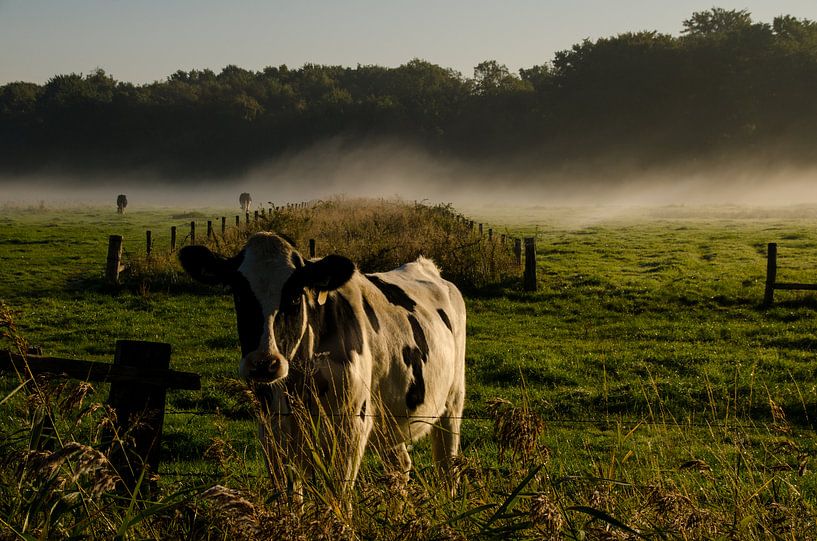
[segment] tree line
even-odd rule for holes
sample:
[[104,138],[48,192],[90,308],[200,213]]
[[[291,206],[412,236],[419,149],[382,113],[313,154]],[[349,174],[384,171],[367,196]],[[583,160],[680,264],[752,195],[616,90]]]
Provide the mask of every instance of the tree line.
[[170,176],[234,174],[287,151],[296,151],[336,135],[353,142],[393,137],[439,155],[471,160],[519,158],[540,165],[557,167],[579,162],[622,162],[642,166],[761,156],[811,165],[817,161],[817,23],[791,16],[778,16],[771,23],[755,22],[748,11],[715,8],[691,14],[678,37],[653,31],[629,32],[593,41],[586,40],[556,54],[550,61],[514,72],[492,59],[479,64],[471,77],[417,58],[395,68],[365,65],[350,67],[307,64],[295,70],[284,65],[253,72],[230,64],[218,73],[208,70],[178,71],[162,81],[140,85],[118,81],[100,69],[88,74],[56,75],[43,85],[17,81],[0,87],[0,174],[27,173],[50,167],[79,171],[114,168],[152,168]]

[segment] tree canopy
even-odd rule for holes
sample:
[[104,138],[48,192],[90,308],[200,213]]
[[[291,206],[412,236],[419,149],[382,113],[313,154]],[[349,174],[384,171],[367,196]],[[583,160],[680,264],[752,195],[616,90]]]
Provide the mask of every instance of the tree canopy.
[[476,65],[472,78],[417,58],[395,68],[366,65],[351,67],[307,64],[295,70],[284,65],[253,71],[229,64],[218,73],[208,70],[177,71],[164,80],[142,85],[118,81],[100,69],[88,74],[59,74],[42,85],[17,81],[0,87],[0,174],[26,173],[49,167],[79,170],[151,167],[170,176],[236,173],[287,151],[302,149],[329,137],[343,136],[359,141],[392,137],[426,148],[432,153],[474,160],[495,159],[513,153],[550,167],[580,160],[619,158],[640,164],[677,163],[715,158],[767,155],[771,158],[813,164],[817,157],[817,22],[780,15],[770,23],[755,22],[748,11],[716,8],[691,14],[679,36],[645,31],[583,41],[539,64],[514,73],[494,59]]

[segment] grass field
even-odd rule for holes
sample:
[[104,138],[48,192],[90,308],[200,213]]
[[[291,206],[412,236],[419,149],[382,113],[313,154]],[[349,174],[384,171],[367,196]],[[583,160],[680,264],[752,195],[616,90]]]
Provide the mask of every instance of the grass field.
[[[817,208],[752,209],[733,207],[616,209],[598,208],[514,208],[470,209],[470,217],[509,234],[537,235],[539,292],[525,294],[515,282],[468,291],[467,398],[462,442],[467,474],[459,495],[443,501],[431,497],[428,443],[412,450],[419,471],[404,497],[411,504],[395,517],[371,502],[380,474],[376,459],[364,465],[354,516],[339,534],[352,538],[565,537],[804,538],[817,537],[814,427],[817,418],[816,299],[800,292],[778,292],[775,307],[762,309],[766,242],[779,242],[779,281],[817,282]],[[27,209],[5,208],[0,219],[0,298],[10,309],[21,335],[52,355],[111,361],[116,338],[170,342],[173,368],[202,374],[203,391],[170,393],[160,485],[169,493],[221,483],[253,495],[258,517],[270,511],[264,495],[263,467],[249,404],[235,381],[239,356],[230,296],[194,286],[186,278],[112,289],[102,280],[108,234],[123,234],[127,253],[135,257],[144,251],[144,229],[152,229],[157,251],[168,244],[169,227],[206,219],[236,212],[211,208],[194,215],[169,209],[129,212],[123,216],[99,208]],[[509,405],[492,402],[495,397],[513,402],[516,413],[532,412],[533,441],[521,441],[518,430],[503,430],[502,421],[514,421]],[[240,461],[213,460],[213,441],[227,442]],[[229,538],[231,529],[224,523],[207,535]],[[94,399],[104,401],[105,389],[100,385]]]

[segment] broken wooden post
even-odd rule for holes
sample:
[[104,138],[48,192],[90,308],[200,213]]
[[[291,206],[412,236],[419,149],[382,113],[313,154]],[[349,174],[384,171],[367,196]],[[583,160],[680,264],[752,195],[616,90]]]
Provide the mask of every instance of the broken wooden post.
[[523,287],[525,291],[536,291],[537,287],[536,278],[536,260],[535,237],[525,237],[525,267],[524,272]]
[[123,237],[120,235],[110,235],[108,249],[106,267],[106,277],[107,281],[114,284],[118,284],[119,280],[119,273],[124,270],[124,266],[122,263],[122,253]]
[[767,248],[767,271],[765,287],[765,291],[763,305],[767,307],[771,306],[773,303],[777,269],[777,243],[768,243]]
[[[133,488],[144,466],[148,466],[153,474],[158,472],[160,461],[160,444],[163,426],[166,392],[166,386],[143,383],[136,385],[131,382],[115,382],[110,387],[108,402],[116,414],[117,429],[114,437],[123,440],[132,439],[134,446],[134,455],[124,452],[122,444],[113,441],[111,461],[127,486]],[[169,370],[171,349],[170,344],[127,340],[117,340],[113,365],[129,366],[149,370]]]

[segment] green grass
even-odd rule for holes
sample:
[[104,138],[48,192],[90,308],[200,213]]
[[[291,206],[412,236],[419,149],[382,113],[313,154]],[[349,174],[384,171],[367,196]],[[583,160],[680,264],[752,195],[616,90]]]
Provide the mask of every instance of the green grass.
[[[809,525],[815,536],[814,424],[817,419],[816,299],[802,292],[777,292],[774,308],[762,309],[766,242],[779,242],[779,281],[817,282],[817,210],[809,208],[768,209],[671,207],[660,209],[475,209],[470,216],[508,234],[537,234],[539,292],[523,293],[518,283],[484,288],[468,294],[467,417],[463,427],[463,454],[483,471],[497,471],[478,482],[491,485],[465,499],[471,507],[509,493],[535,463],[545,461],[545,469],[524,488],[525,498],[544,493],[559,505],[561,516],[574,521],[561,531],[590,532],[606,523],[567,506],[587,505],[643,529],[659,523],[662,531],[707,538],[703,529],[662,523],[660,505],[671,506],[664,516],[718,522],[716,534],[763,538],[775,523],[781,535]],[[116,339],[154,340],[172,344],[172,368],[202,373],[202,392],[170,392],[163,447],[166,487],[205,472],[236,480],[237,471],[223,471],[205,456],[215,437],[227,440],[258,475],[263,472],[251,409],[233,385],[239,355],[231,297],[185,280],[112,288],[103,279],[108,234],[123,234],[126,252],[134,257],[144,252],[144,229],[152,229],[157,253],[169,242],[169,225],[178,225],[180,242],[190,222],[174,209],[117,214],[92,208],[29,212],[7,208],[0,219],[0,298],[10,307],[22,336],[51,355],[111,361]],[[527,404],[545,420],[537,457],[499,461],[500,444],[492,432],[488,401],[496,396]],[[452,529],[486,538],[485,511],[458,521]],[[416,446],[413,457],[421,472],[431,463],[427,442]],[[233,211],[206,210],[197,221],[201,235],[207,220]],[[361,479],[377,479],[378,464],[370,459]],[[786,420],[773,417],[771,402],[781,407]],[[447,509],[443,522],[455,515],[455,509]],[[96,397],[103,401],[106,390],[101,385]],[[526,536],[538,531],[529,525]]]

